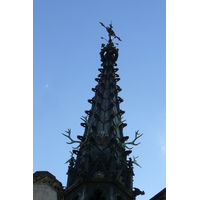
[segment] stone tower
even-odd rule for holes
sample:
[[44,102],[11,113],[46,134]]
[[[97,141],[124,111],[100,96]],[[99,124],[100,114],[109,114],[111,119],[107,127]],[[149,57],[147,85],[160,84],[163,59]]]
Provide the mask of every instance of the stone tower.
[[100,54],[101,64],[101,68],[98,69],[100,73],[96,79],[97,83],[96,87],[92,88],[95,96],[87,101],[91,104],[91,109],[85,111],[87,117],[82,117],[83,123],[80,125],[84,127],[84,132],[83,136],[77,135],[78,140],[73,140],[71,136],[71,131],[69,128],[64,135],[71,141],[67,144],[78,144],[73,149],[72,157],[67,161],[69,162],[67,186],[63,193],[63,198],[66,200],[135,200],[137,195],[143,195],[145,191],[141,191],[137,188],[133,188],[133,178],[134,174],[133,169],[133,164],[137,164],[136,160],[126,157],[132,152],[127,145],[139,145],[134,142],[143,134],[139,134],[136,130],[135,139],[131,142],[127,142],[129,137],[123,135],[123,128],[127,125],[122,119],[125,112],[120,109],[120,105],[123,101],[123,99],[117,95],[122,90],[117,84],[120,79],[118,74],[116,73],[118,70],[116,62],[118,58],[118,51],[111,38],[116,38],[121,41],[121,39],[115,35],[112,25],[109,27],[104,26],[104,24],[100,22],[106,29],[109,36],[108,44],[102,44]]

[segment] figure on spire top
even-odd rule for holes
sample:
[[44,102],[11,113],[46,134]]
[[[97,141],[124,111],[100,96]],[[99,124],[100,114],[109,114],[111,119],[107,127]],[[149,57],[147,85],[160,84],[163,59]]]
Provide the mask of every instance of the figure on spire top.
[[113,28],[112,24],[108,24],[110,25],[110,27],[106,27],[101,21],[100,23],[101,25],[106,28],[107,31],[109,36],[109,42],[111,42],[111,36],[114,36],[112,37],[119,39],[117,40],[122,41],[120,38],[121,37],[116,36],[113,30],[111,29]]

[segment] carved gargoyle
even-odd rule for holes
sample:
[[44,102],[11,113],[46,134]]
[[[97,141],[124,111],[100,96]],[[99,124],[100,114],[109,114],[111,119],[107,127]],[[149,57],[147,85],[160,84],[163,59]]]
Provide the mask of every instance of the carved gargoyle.
[[140,195],[144,195],[145,193],[145,192],[140,190],[140,189],[134,187],[134,191],[133,191],[135,195],[136,196]]

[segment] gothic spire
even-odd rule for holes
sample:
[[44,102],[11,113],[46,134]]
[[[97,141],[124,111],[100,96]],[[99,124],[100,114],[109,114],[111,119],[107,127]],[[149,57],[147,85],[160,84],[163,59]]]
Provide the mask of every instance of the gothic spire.
[[[122,119],[125,112],[120,109],[120,105],[123,101],[123,99],[117,95],[122,90],[117,84],[120,79],[118,74],[116,73],[118,70],[116,62],[118,58],[118,48],[115,47],[112,41],[111,37],[121,39],[117,37],[112,29],[112,25],[109,27],[105,27],[109,35],[109,40],[107,44],[102,44],[100,54],[101,64],[101,68],[98,69],[100,73],[96,79],[97,85],[92,90],[94,94],[93,98],[88,100],[91,105],[91,109],[85,111],[87,116],[80,118],[84,121],[80,125],[84,127],[84,132],[83,136],[76,136],[80,141],[76,141],[71,138],[71,130],[66,131],[67,135],[65,134],[71,141],[70,143],[80,143],[73,151],[72,157],[68,160],[69,164],[67,188],[65,192],[66,195],[73,197],[73,195],[70,188],[76,188],[81,185],[85,188],[86,193],[83,194],[83,190],[80,190],[81,199],[94,199],[99,199],[95,195],[99,194],[102,198],[109,199],[119,196],[123,194],[125,199],[132,199],[139,194],[139,188],[137,191],[137,195],[133,190],[133,162],[131,158],[127,161],[127,157],[131,152],[131,150],[127,150],[126,141],[129,137],[123,135],[123,129],[127,125]],[[134,141],[128,143],[134,145],[138,145],[134,143],[142,134],[137,133]],[[110,186],[108,194],[105,193],[106,183]],[[77,155],[75,160],[73,154]],[[95,186],[98,182],[99,187]],[[121,192],[117,191],[120,187]],[[73,189],[77,192],[78,189]],[[105,26],[100,22],[102,26]],[[100,192],[94,192],[100,190]]]

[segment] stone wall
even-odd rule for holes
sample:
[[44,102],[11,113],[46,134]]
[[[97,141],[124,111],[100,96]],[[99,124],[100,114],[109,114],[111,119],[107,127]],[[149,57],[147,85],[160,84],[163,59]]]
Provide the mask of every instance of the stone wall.
[[46,171],[38,171],[33,174],[33,200],[62,200],[63,188],[62,184],[57,180],[55,176],[54,176],[50,173]]
[[35,184],[33,186],[33,200],[57,200],[57,192],[47,185]]

